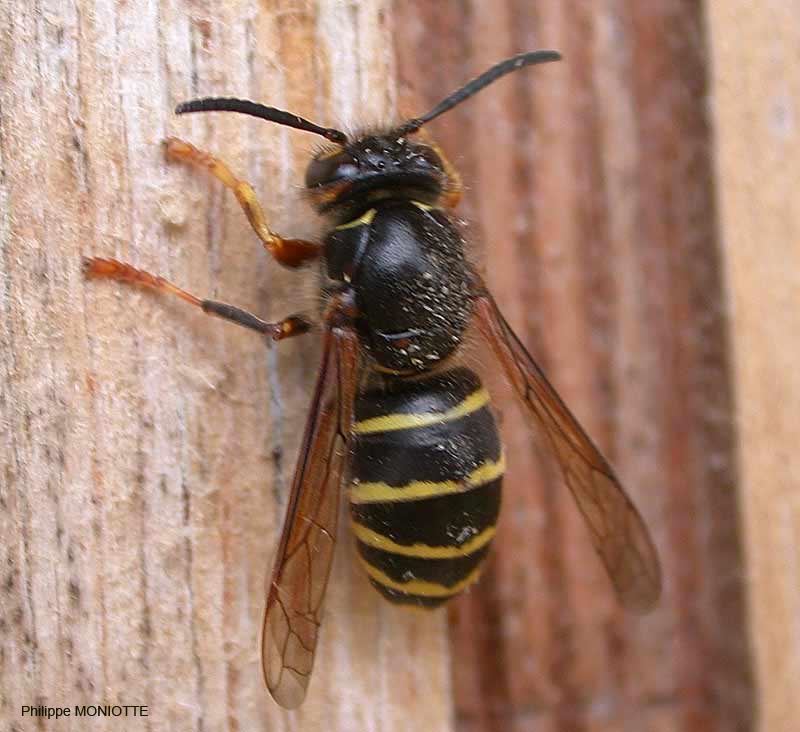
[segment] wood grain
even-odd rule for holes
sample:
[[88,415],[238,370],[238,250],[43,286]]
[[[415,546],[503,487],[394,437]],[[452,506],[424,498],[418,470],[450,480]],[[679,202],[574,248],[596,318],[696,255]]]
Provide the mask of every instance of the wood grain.
[[800,211],[797,194],[797,172],[800,168],[800,132],[797,121],[800,79],[797,61],[800,35],[796,21],[800,3],[712,2],[708,3],[714,89],[712,112],[718,136],[716,173],[725,266],[731,310],[735,394],[741,440],[741,491],[754,652],[760,702],[759,729],[765,732],[796,730],[800,713],[800,637],[797,632],[800,613],[800,501],[797,442],[800,408],[800,374],[797,367],[797,335],[800,331]]
[[[354,568],[347,540],[337,558],[316,672],[306,704],[297,714],[280,711],[263,690],[257,653],[264,589],[318,355],[314,339],[267,348],[255,337],[173,303],[111,283],[83,281],[80,255],[113,256],[157,272],[203,296],[225,299],[273,319],[297,310],[304,301],[314,306],[314,276],[285,272],[267,260],[232,196],[206,177],[163,162],[159,141],[173,133],[217,153],[254,184],[276,230],[295,236],[314,236],[318,228],[299,195],[305,161],[316,139],[235,115],[203,115],[177,119],[170,113],[176,102],[200,95],[229,94],[259,99],[330,124],[381,120],[394,106],[391,9],[383,0],[255,1],[127,0],[4,4],[0,13],[0,411],[0,728],[11,730],[50,729],[53,724],[20,717],[22,705],[145,704],[149,718],[114,720],[115,730],[447,730],[452,727],[444,615],[410,615],[386,606]],[[86,729],[87,720],[60,720],[59,730]]]
[[592,3],[499,1],[395,4],[401,108],[418,115],[456,86],[503,57],[532,48],[555,48],[565,55],[560,65],[529,69],[503,81],[431,125],[431,131],[463,173],[467,189],[464,212],[502,308],[570,405],[615,465],[651,527],[662,556],[667,586],[659,610],[643,618],[621,613],[556,468],[532,438],[508,397],[497,395],[510,462],[504,510],[492,566],[478,587],[450,612],[457,728],[468,732],[630,730],[704,732],[752,729],[754,706],[737,516],[733,407],[712,167],[711,133],[705,107],[708,90],[706,30],[700,6],[685,0],[604,0]]

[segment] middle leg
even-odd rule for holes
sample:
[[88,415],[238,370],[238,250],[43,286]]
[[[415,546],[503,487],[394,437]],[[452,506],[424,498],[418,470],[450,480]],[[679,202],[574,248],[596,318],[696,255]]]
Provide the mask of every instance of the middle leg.
[[84,272],[87,277],[109,279],[136,285],[177,297],[209,314],[227,320],[276,340],[280,340],[308,332],[313,324],[301,315],[292,315],[274,323],[264,321],[248,311],[226,303],[200,298],[182,289],[164,278],[136,268],[129,264],[112,259],[92,258],[84,258]]

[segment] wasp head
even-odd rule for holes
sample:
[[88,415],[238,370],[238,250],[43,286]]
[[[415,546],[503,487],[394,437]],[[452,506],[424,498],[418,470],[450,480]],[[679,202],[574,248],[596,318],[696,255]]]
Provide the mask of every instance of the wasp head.
[[406,136],[391,134],[376,134],[358,137],[340,147],[322,150],[311,160],[306,173],[306,186],[315,204],[321,212],[336,212],[391,198],[419,200],[426,203],[435,203],[447,185],[447,175],[441,158],[431,146],[411,140]]

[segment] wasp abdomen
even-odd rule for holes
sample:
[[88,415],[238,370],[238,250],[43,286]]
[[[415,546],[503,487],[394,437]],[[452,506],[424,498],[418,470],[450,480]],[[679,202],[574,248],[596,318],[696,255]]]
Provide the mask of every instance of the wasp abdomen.
[[461,367],[416,380],[387,377],[383,389],[366,391],[357,401],[352,454],[351,512],[360,558],[373,585],[392,602],[432,607],[441,604],[476,580],[494,534],[500,505],[502,476],[504,471],[503,449],[489,405],[489,395],[474,372]]

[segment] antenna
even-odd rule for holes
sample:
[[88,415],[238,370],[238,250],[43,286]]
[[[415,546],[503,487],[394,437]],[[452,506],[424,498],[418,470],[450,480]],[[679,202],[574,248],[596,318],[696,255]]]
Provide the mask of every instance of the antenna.
[[331,128],[322,127],[299,116],[285,111],[250,101],[234,98],[209,97],[193,100],[179,104],[175,110],[175,114],[212,111],[227,111],[240,113],[256,117],[300,130],[311,132],[322,136],[334,143],[343,145],[347,143],[347,136],[341,131]]
[[396,134],[405,135],[418,131],[425,124],[456,106],[503,76],[526,66],[560,60],[562,54],[551,50],[541,50],[517,55],[498,63],[445,98],[423,116],[410,119],[404,123],[396,130]]

